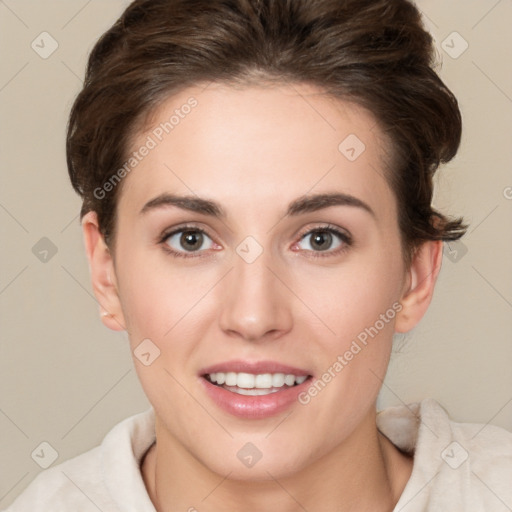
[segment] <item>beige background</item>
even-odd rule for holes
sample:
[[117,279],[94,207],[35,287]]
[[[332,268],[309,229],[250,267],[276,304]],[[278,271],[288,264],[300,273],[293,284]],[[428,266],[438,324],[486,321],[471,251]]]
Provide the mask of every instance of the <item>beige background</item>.
[[[1,67],[0,71],[1,157],[0,219],[2,246],[0,285],[0,313],[2,329],[0,368],[0,508],[6,507],[41,470],[30,455],[44,440],[59,453],[55,465],[96,445],[116,422],[149,406],[137,382],[124,334],[110,332],[100,323],[89,280],[77,214],[80,204],[68,182],[65,164],[64,131],[70,105],[81,85],[86,56],[96,39],[114,21],[128,2],[121,0],[0,0]],[[462,246],[455,244],[446,257],[434,301],[423,323],[398,343],[379,402],[383,406],[433,397],[441,402],[457,421],[490,423],[512,429],[512,150],[512,69],[510,63],[512,4],[509,0],[420,0],[419,5],[438,44],[442,76],[460,100],[465,126],[461,150],[455,161],[443,169],[437,181],[436,205],[448,213],[463,215],[472,224]],[[57,50],[44,60],[30,46],[44,30],[58,42]],[[42,237],[50,239],[58,251],[44,264],[31,250]],[[464,44],[455,31],[470,45],[458,58]]]

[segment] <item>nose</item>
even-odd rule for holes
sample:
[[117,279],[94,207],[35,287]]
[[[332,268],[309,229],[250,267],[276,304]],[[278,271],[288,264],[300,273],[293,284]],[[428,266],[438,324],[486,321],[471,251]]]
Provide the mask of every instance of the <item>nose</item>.
[[222,309],[219,321],[220,327],[226,334],[252,342],[275,339],[290,331],[292,327],[292,317],[290,292],[276,276],[280,273],[264,251],[255,262],[249,263],[235,254],[234,269],[228,274],[221,298]]

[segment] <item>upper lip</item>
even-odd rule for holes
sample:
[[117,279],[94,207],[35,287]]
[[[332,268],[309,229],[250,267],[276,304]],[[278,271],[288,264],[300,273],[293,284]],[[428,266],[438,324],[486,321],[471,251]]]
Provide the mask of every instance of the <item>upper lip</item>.
[[221,372],[225,373],[230,372],[256,374],[272,374],[276,373],[291,374],[297,376],[307,376],[311,375],[311,372],[307,370],[273,361],[253,361],[231,360],[206,367],[200,371],[200,375],[203,376],[208,374]]

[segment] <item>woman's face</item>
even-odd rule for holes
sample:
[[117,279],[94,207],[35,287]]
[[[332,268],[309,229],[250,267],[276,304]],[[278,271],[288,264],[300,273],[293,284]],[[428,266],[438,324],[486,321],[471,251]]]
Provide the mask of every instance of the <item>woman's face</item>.
[[212,84],[205,89],[189,88],[161,105],[148,130],[137,137],[131,149],[138,154],[136,166],[125,176],[119,201],[115,253],[115,283],[139,378],[156,412],[159,442],[182,448],[209,469],[240,479],[287,475],[338,449],[373,417],[376,398],[388,364],[399,302],[407,285],[394,196],[385,178],[385,146],[374,118],[358,107],[320,95],[319,90],[306,85],[236,88]]

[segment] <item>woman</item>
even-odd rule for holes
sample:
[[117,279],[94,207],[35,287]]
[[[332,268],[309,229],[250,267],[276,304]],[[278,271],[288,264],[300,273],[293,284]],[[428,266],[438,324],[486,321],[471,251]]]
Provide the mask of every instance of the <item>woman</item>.
[[45,472],[35,480],[9,510],[197,511],[268,510],[292,511],[505,510],[512,508],[512,434],[494,427],[454,423],[433,400],[376,413],[376,400],[388,365],[394,332],[407,332],[417,325],[429,306],[441,264],[442,242],[459,239],[466,229],[461,219],[451,220],[432,208],[433,176],[439,165],[453,158],[460,143],[461,119],[455,98],[432,69],[432,40],[421,24],[418,10],[406,0],[186,0],[136,0],[92,50],[84,86],[71,111],[67,143],[68,165],[72,184],[83,199],[82,224],[94,289],[106,327],[128,331],[136,370],[153,409],[115,426],[100,447]]

